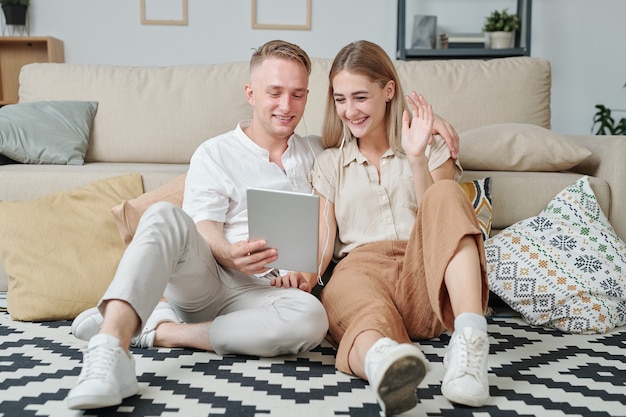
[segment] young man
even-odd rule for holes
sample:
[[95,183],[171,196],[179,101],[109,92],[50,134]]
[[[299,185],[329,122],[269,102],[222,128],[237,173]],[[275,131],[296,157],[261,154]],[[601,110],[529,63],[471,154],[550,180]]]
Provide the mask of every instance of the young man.
[[[183,210],[168,203],[158,203],[149,208],[140,220],[135,236],[123,255],[114,278],[95,311],[88,311],[75,320],[73,328],[77,337],[89,340],[77,386],[67,396],[70,409],[86,409],[113,406],[138,392],[134,361],[129,349],[130,345],[198,348],[225,354],[242,354],[268,357],[305,351],[317,346],[326,334],[328,323],[324,308],[306,286],[289,289],[272,287],[267,276],[276,276],[264,266],[277,258],[276,250],[263,248],[267,242],[247,240],[247,212],[246,189],[251,186],[311,193],[307,176],[321,145],[317,140],[300,137],[293,132],[305,112],[311,63],[306,53],[296,45],[281,41],[270,41],[253,52],[250,64],[250,82],[245,87],[246,98],[254,110],[252,120],[240,122],[235,129],[203,143],[192,156],[185,186]],[[158,303],[164,293],[169,303]]]

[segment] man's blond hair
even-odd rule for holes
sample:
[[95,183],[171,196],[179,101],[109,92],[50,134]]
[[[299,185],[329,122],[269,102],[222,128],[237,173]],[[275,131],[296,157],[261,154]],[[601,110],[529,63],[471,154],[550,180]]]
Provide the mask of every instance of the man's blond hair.
[[302,64],[305,68],[309,76],[311,73],[311,62],[307,53],[297,45],[281,40],[273,40],[267,42],[257,49],[255,49],[250,60],[250,69],[251,71],[262,63],[266,59],[271,58],[288,59]]

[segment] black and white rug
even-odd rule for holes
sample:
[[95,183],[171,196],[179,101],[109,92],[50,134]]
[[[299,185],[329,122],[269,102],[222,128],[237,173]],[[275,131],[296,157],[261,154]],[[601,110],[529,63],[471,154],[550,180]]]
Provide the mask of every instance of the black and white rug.
[[[325,343],[309,353],[298,356],[266,359],[238,356],[221,356],[206,352],[183,349],[134,350],[141,393],[126,400],[121,406],[85,412],[74,412],[66,408],[64,399],[80,371],[81,351],[87,344],[70,335],[70,322],[27,323],[12,321],[7,313],[0,313],[0,417],[46,416],[63,417],[83,414],[87,416],[181,416],[186,417],[219,416],[313,417],[328,416],[380,416],[380,409],[368,385],[361,380],[337,372],[334,367],[335,350]],[[529,326],[518,317],[499,317],[489,319],[490,343],[490,402],[482,408],[453,407],[441,394],[440,383],[444,373],[443,356],[449,335],[419,344],[430,361],[431,369],[419,390],[421,403],[405,416],[506,416],[578,416],[591,417],[626,416],[626,327],[605,335],[573,335]]]

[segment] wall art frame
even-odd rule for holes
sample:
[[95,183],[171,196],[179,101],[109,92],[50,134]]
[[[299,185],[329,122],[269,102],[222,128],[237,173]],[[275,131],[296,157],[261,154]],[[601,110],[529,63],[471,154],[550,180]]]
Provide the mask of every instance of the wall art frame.
[[311,18],[312,0],[252,0],[252,29],[293,30],[311,30]]
[[[140,0],[140,6],[141,24],[146,25],[173,25],[188,26],[188,0]],[[161,16],[164,11],[167,17]],[[168,13],[170,13],[172,17],[170,20]],[[155,12],[155,8],[160,10]]]

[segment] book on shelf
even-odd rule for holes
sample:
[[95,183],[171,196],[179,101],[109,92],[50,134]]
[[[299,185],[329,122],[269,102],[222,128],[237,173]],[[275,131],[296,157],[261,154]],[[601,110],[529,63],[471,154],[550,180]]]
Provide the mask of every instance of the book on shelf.
[[485,45],[484,42],[482,43],[448,43],[448,49],[464,49],[481,48],[485,49]]
[[444,33],[440,35],[441,48],[485,48],[485,35],[482,33],[452,33],[448,34]]

